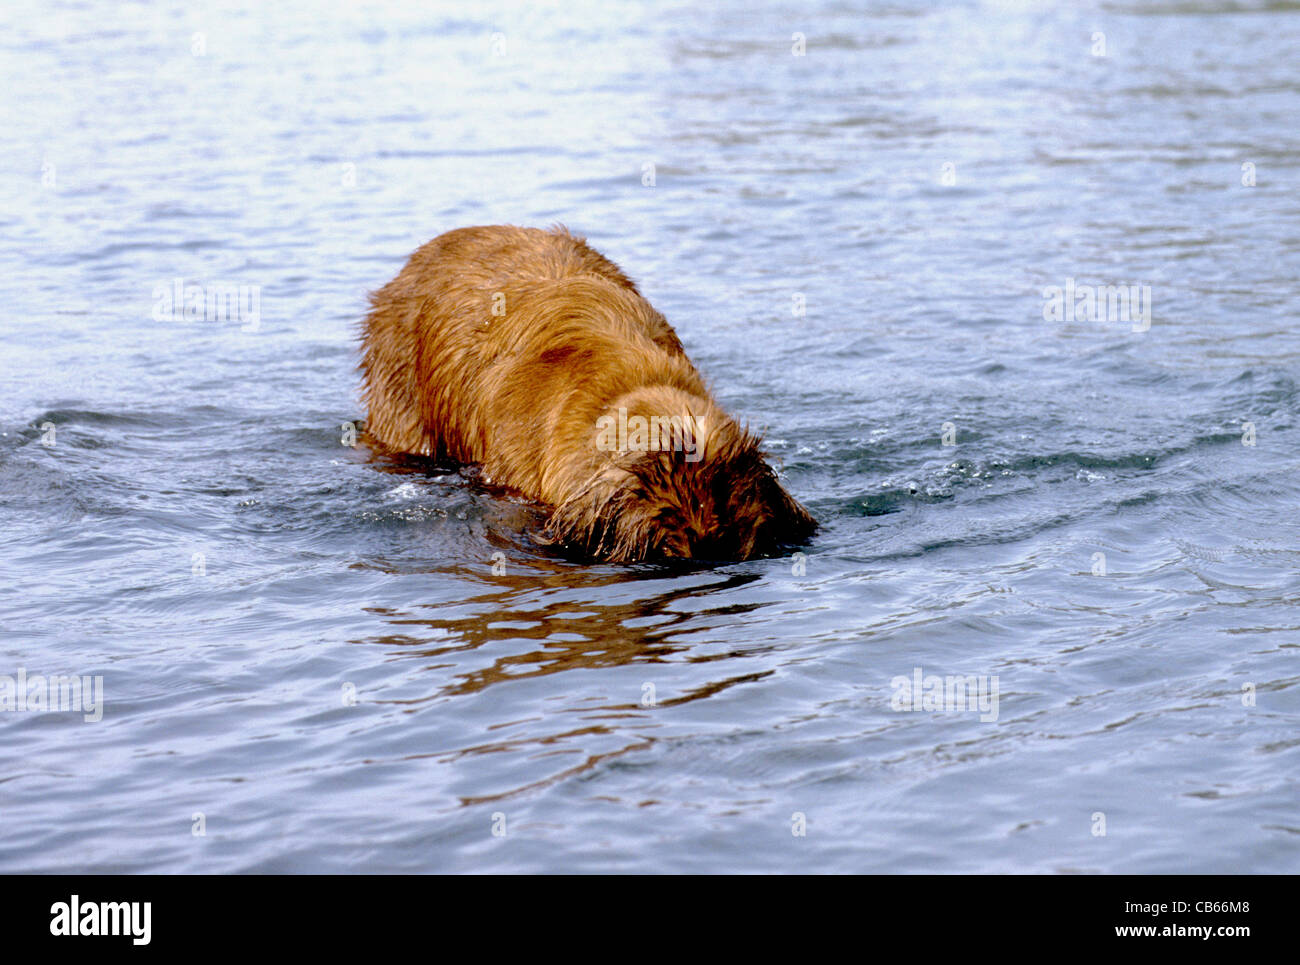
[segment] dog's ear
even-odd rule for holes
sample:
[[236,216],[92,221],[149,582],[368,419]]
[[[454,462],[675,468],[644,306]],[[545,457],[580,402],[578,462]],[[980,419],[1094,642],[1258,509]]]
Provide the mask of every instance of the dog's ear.
[[545,530],[547,538],[581,556],[613,562],[633,562],[645,556],[651,540],[651,525],[653,519],[641,497],[644,485],[634,470],[640,465],[638,453],[615,455],[597,469],[574,494],[552,510]]

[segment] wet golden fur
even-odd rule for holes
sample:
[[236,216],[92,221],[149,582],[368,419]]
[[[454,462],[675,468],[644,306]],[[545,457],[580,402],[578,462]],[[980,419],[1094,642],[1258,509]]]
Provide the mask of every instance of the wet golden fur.
[[[667,320],[648,303],[618,267],[565,230],[495,226],[458,229],[439,236],[417,250],[396,278],[374,294],[362,332],[364,397],[368,407],[367,436],[375,447],[480,465],[487,480],[519,491],[549,507],[548,531],[554,539],[601,559],[624,562],[660,557],[747,559],[804,539],[816,526],[809,515],[778,483],[755,438],[718,407]],[[612,450],[598,441],[598,424],[622,410],[630,416],[690,418],[697,431],[688,449]]]

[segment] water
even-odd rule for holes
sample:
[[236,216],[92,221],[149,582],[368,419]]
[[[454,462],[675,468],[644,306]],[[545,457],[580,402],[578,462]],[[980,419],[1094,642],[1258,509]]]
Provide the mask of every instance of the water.
[[[796,13],[750,0],[716,5],[551,8],[212,4],[199,11],[90,2],[0,13],[3,349],[0,373],[0,673],[102,675],[104,714],[0,713],[0,869],[7,871],[766,871],[1293,872],[1299,867],[1300,393],[1300,80],[1300,11],[1294,3],[889,4],[866,11],[830,0]],[[787,485],[823,523],[804,556],[687,571],[574,565],[530,542],[539,514],[452,471],[379,463],[341,441],[359,406],[353,333],[366,301],[419,243],[461,224],[565,222],[626,269],[671,321],[726,407],[764,430]],[[1075,284],[1150,286],[1150,321],[1044,320],[1045,288]],[[894,710],[895,678],[921,674],[997,678],[997,713]],[[156,295],[173,283],[252,285],[239,318],[155,321]]]

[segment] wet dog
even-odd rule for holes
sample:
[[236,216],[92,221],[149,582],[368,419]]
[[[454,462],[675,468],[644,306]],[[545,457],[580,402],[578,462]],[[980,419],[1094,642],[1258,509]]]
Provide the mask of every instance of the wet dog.
[[807,538],[817,526],[807,511],[784,490],[761,452],[759,440],[719,408],[670,325],[618,267],[560,226],[550,230],[495,226],[457,229],[419,247],[396,278],[370,297],[372,308],[362,327],[362,364],[368,440],[375,448],[481,465],[485,481],[516,490],[548,507],[548,537],[595,558],[619,563],[660,558],[744,559],[766,555]]

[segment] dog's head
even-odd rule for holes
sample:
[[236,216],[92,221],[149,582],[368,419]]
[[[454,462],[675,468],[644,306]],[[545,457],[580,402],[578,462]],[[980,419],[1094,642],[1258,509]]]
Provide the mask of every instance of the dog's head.
[[697,423],[698,432],[683,439],[682,444],[617,451],[578,496],[558,506],[551,520],[553,536],[597,558],[619,563],[661,559],[744,560],[778,553],[782,547],[804,542],[816,529],[815,520],[783,488],[763,456],[758,439],[725,416],[709,424]]

